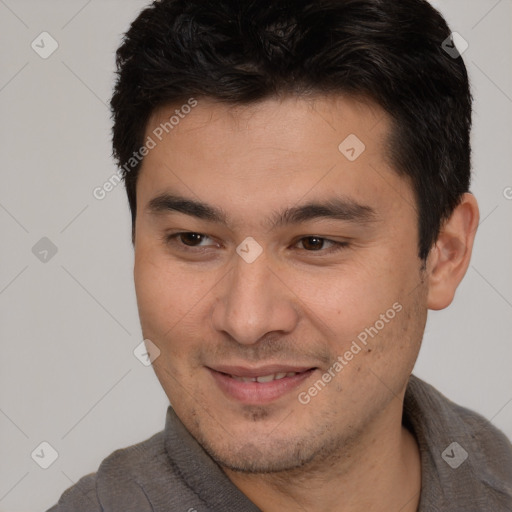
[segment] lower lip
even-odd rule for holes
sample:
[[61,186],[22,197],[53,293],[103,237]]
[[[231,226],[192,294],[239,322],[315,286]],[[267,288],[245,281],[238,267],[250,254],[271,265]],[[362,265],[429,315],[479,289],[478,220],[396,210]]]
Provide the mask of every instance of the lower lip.
[[264,404],[272,402],[289,393],[296,388],[308,378],[315,370],[313,369],[299,373],[291,377],[285,377],[281,379],[264,383],[254,382],[244,382],[237,380],[226,374],[209,369],[209,370],[217,384],[220,388],[227,396],[245,404],[256,405]]

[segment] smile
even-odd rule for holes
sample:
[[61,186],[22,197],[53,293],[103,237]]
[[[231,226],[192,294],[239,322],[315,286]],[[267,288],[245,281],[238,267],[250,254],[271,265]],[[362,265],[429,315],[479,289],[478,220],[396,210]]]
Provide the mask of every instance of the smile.
[[244,404],[255,405],[268,404],[289,395],[307,379],[311,376],[317,368],[299,367],[268,366],[255,369],[240,367],[233,367],[222,366],[214,368],[207,368],[218,388],[229,400]]

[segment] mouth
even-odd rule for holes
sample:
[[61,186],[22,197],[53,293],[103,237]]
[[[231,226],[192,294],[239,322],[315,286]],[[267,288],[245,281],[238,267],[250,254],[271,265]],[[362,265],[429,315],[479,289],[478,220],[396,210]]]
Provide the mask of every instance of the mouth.
[[313,374],[312,373],[318,368],[294,366],[270,365],[265,367],[251,368],[239,366],[220,366],[213,368],[207,367],[215,382],[222,392],[230,399],[244,404],[259,405],[272,402],[289,394]]

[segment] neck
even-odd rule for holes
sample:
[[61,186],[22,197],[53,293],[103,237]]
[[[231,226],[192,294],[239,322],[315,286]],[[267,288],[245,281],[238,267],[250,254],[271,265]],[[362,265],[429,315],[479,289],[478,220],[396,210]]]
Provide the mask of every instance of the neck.
[[420,453],[415,438],[401,423],[401,409],[396,422],[377,421],[350,448],[344,447],[332,455],[329,460],[313,461],[306,466],[289,471],[269,474],[250,474],[237,472],[224,468],[228,477],[259,509],[268,512],[295,512],[300,509],[310,512],[378,512],[387,511],[416,512],[418,507],[421,485]]

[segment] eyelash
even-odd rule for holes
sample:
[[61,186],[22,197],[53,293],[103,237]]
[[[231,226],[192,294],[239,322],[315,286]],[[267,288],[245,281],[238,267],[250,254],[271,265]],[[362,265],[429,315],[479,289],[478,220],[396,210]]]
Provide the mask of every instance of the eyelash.
[[[166,245],[170,245],[179,246],[179,250],[187,252],[197,253],[204,252],[205,246],[189,246],[183,243],[177,242],[180,236],[193,234],[208,238],[208,236],[197,232],[180,232],[175,234],[165,235],[163,238]],[[350,244],[346,241],[340,242],[319,236],[312,235],[308,236],[302,237],[293,244],[296,245],[303,240],[309,239],[317,239],[322,241],[331,243],[332,247],[326,250],[321,249],[317,250],[313,250],[301,249],[304,251],[310,253],[318,253],[322,255],[338,252],[349,247]],[[199,251],[194,249],[200,249]]]

